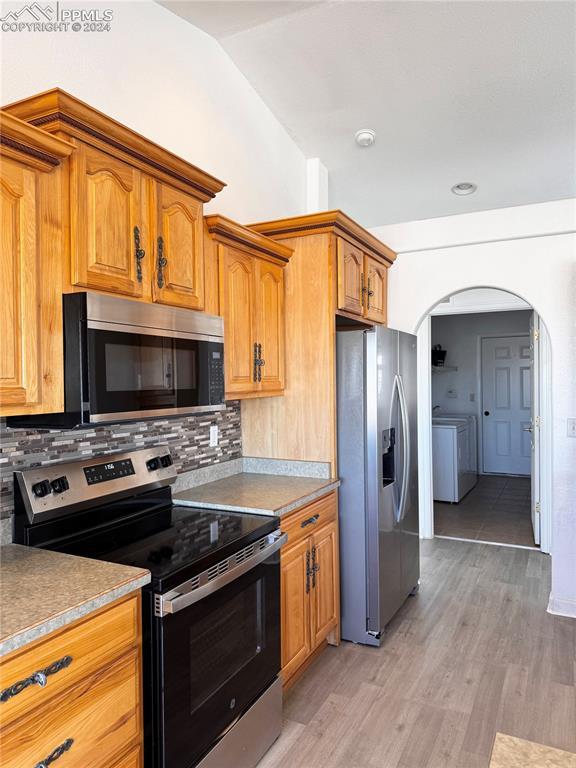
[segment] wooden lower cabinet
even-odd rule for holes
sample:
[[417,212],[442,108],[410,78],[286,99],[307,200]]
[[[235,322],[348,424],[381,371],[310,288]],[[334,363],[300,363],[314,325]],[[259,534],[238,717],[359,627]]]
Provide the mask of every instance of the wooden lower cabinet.
[[287,547],[281,554],[281,612],[282,628],[281,632],[282,652],[282,674],[285,681],[306,661],[311,652],[310,601],[309,596],[309,586],[307,587],[307,572],[310,562],[310,557],[309,538],[291,547]]
[[336,522],[332,522],[315,532],[312,537],[311,570],[312,587],[311,592],[311,636],[313,649],[323,642],[336,625],[338,621],[339,604],[338,551],[338,531]]
[[59,759],[66,768],[142,768],[142,715],[140,599],[139,593],[124,599],[4,658],[0,666],[0,689],[4,691],[17,683],[60,661],[61,668],[48,676],[44,688],[37,685],[28,686],[2,703],[2,718],[0,726],[0,764],[5,768],[19,768],[43,764],[55,751],[60,753]]
[[288,541],[281,553],[281,614],[282,676],[284,685],[302,668],[316,650],[329,638],[337,643],[339,634],[339,577],[337,496],[335,492],[292,513],[283,519],[282,528],[288,535]]

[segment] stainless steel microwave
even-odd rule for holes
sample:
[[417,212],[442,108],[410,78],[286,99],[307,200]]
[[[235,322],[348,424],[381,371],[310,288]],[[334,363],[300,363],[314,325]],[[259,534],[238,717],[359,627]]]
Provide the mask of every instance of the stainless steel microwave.
[[139,302],[90,292],[63,295],[65,409],[63,413],[9,418],[8,423],[13,426],[29,425],[71,428],[87,424],[104,423],[171,416],[224,409],[224,365],[223,318],[195,311]]

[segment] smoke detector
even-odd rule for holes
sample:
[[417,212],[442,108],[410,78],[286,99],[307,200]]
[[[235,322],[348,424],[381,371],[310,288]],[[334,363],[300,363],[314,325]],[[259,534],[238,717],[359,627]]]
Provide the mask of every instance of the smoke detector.
[[371,129],[361,129],[356,132],[355,136],[355,140],[358,146],[365,148],[372,146],[374,144],[376,136],[376,132]]
[[469,195],[474,193],[477,189],[477,185],[473,183],[469,182],[460,182],[451,187],[452,193],[456,195]]

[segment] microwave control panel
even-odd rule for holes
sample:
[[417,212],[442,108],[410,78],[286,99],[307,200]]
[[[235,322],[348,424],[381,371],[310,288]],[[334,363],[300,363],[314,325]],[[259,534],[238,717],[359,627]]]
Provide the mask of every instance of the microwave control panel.
[[210,399],[210,404],[218,404],[224,401],[224,369],[223,352],[219,351],[213,351],[210,353],[209,366],[209,377]]

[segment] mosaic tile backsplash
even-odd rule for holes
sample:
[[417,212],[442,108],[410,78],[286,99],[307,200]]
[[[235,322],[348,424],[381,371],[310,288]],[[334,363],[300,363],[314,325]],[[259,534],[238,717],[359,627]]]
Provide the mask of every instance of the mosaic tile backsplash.
[[[7,428],[4,420],[0,418],[0,519],[9,517],[13,508],[13,471],[58,462],[140,448],[150,445],[169,445],[178,474],[242,457],[240,407],[239,401],[229,401],[224,411],[199,414],[187,417],[99,426],[76,430],[40,430]],[[219,426],[219,443],[217,447],[209,447],[209,428],[214,425]]]

